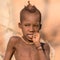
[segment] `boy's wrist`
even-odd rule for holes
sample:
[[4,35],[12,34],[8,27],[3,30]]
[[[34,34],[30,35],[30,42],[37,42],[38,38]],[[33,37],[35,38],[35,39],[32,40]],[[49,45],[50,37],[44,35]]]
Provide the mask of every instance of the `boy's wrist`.
[[35,48],[37,48],[37,50],[42,50],[42,47],[40,46]]
[[37,48],[37,50],[42,50],[42,48],[41,44],[35,48]]

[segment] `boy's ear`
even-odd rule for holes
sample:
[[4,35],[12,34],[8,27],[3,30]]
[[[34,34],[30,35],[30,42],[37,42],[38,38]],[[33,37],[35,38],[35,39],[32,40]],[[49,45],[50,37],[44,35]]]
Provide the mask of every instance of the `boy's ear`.
[[41,23],[39,29],[41,29],[42,25]]
[[21,28],[22,28],[21,23],[18,23],[18,27]]

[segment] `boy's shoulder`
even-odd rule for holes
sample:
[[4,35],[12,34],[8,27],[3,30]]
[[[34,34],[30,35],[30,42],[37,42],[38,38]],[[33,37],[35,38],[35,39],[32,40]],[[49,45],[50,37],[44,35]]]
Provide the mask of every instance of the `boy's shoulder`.
[[12,36],[11,38],[10,36],[9,43],[10,43],[14,44],[20,41],[22,39],[18,36]]
[[46,50],[50,50],[50,47],[48,43],[45,43],[44,48],[45,46]]
[[48,42],[45,42],[42,38],[41,40],[41,46],[44,47],[42,48],[46,50],[50,50],[50,47]]
[[47,50],[50,51],[50,47],[48,43],[41,43],[41,45],[43,49],[43,50]]
[[50,47],[48,43],[41,43],[43,50],[47,52],[49,55],[50,53]]

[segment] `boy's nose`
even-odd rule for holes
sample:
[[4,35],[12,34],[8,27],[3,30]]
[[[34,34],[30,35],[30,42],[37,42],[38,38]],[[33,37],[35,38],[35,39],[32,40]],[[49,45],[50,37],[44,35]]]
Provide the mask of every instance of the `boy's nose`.
[[30,26],[30,32],[34,32],[34,27],[32,26]]

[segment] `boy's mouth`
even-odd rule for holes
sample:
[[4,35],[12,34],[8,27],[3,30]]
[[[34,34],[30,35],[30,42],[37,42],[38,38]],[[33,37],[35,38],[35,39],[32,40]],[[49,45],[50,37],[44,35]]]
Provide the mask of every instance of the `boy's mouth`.
[[33,34],[28,34],[28,36],[33,37]]
[[28,36],[31,40],[33,38],[33,34],[28,34]]

